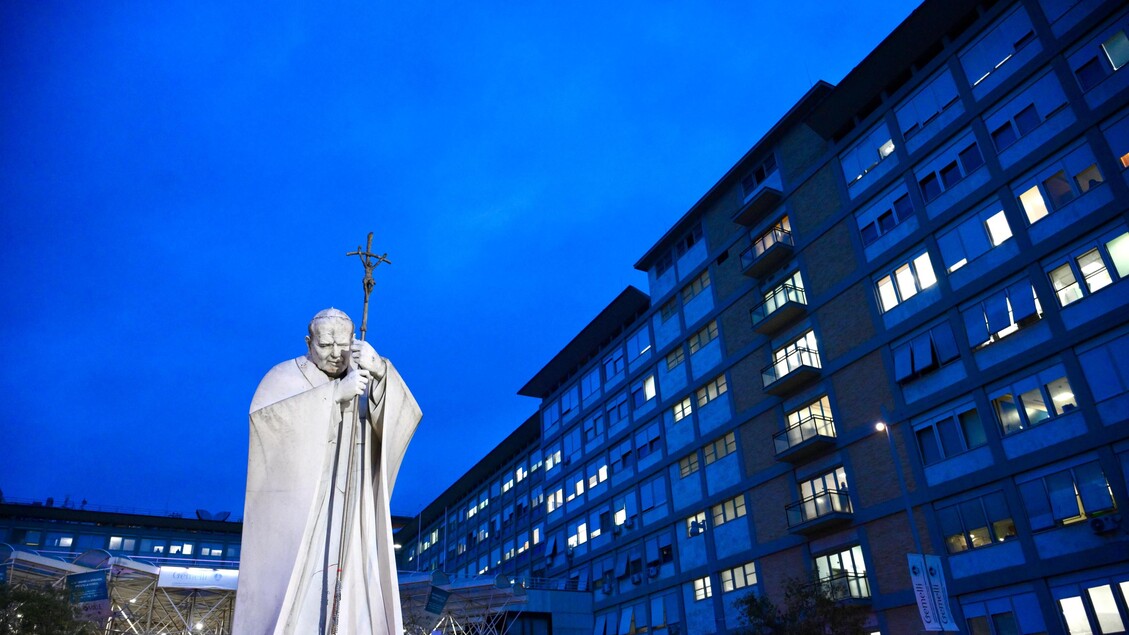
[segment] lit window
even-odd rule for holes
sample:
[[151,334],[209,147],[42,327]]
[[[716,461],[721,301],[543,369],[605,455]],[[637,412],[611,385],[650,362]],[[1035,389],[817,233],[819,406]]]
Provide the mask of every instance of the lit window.
[[693,582],[695,601],[700,601],[712,597],[712,590],[710,577],[708,576],[702,578],[696,579]]
[[937,281],[928,252],[922,252],[909,261],[898,266],[892,274],[883,277],[876,284],[877,290],[883,312],[888,311],[903,302],[914,296],[920,291],[933,286]]
[[671,371],[683,362],[685,358],[685,354],[682,346],[678,346],[666,356],[666,366],[668,371]]
[[1083,146],[1056,160],[1044,167],[1032,186],[1030,178],[1021,181],[1022,185],[1014,189],[1021,192],[1017,198],[1031,225],[1040,220],[1052,212],[1060,209],[1104,182],[1104,178],[1097,166],[1092,153],[1087,146]]
[[1122,279],[1122,271],[1128,263],[1126,251],[1129,246],[1129,233],[1121,232],[1097,240],[1097,246],[1087,245],[1082,252],[1068,259],[1066,263],[1049,270],[1048,275],[1060,305],[1064,307],[1085,297]]
[[682,300],[683,304],[687,304],[710,286],[710,278],[708,270],[705,270],[696,278],[682,290]]
[[757,581],[755,566],[753,562],[749,562],[745,564],[731,569],[721,571],[721,577],[723,592],[730,592],[750,586],[755,585]]
[[1077,409],[1077,399],[1060,364],[1034,375],[1024,378],[991,394],[992,405],[1002,432],[1005,436],[1016,433]]
[[699,470],[699,463],[697,451],[679,460],[680,477],[684,478],[693,474]]
[[687,537],[695,537],[705,532],[707,528],[706,521],[706,516],[704,511],[695,514],[687,518],[685,522]]
[[665,303],[660,308],[661,321],[665,322],[669,320],[677,314],[678,305],[677,304],[677,298],[673,298]]
[[735,436],[733,432],[731,432],[705,446],[704,451],[704,458],[707,466],[735,451],[736,447]]
[[887,125],[883,123],[871,130],[846,152],[840,155],[840,162],[843,175],[849,187],[860,181],[894,151],[894,145]]
[[742,494],[713,506],[711,510],[713,525],[717,527],[738,518],[744,517],[746,513],[745,496]]
[[1099,462],[1091,461],[1019,484],[1019,492],[1028,513],[1028,517],[1032,530],[1039,530],[1081,522],[1097,515],[1115,512],[1118,507],[1112,497],[1109,484]]
[[1002,491],[993,493],[955,504],[937,507],[937,514],[948,552],[952,554],[993,545],[1017,537],[1016,527]]
[[656,386],[654,374],[650,374],[634,382],[631,390],[633,407],[638,408],[656,396]]
[[697,404],[699,408],[703,407],[708,403],[716,399],[721,395],[727,393],[727,383],[724,374],[719,376],[696,391]]
[[718,329],[716,320],[714,320],[698,331],[689,338],[690,355],[694,354],[703,347],[718,337]]
[[672,413],[674,422],[677,422],[688,416],[692,413],[692,402],[690,397],[688,396],[676,404],[672,408]]
[[837,599],[848,598],[864,599],[871,596],[868,580],[866,576],[866,567],[861,548],[857,545],[846,550],[822,555],[815,557],[815,572],[818,582],[830,596]]

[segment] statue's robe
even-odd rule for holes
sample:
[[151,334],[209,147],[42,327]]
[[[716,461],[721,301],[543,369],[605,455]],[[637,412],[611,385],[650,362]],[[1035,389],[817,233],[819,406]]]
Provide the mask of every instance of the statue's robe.
[[[390,362],[383,380],[372,382],[371,393],[364,396],[358,434],[353,434],[353,407],[336,404],[333,397],[336,384],[304,356],[274,366],[260,383],[251,404],[248,470],[240,572],[233,635],[308,634],[324,633],[333,616],[339,564],[342,572],[338,634],[399,635],[403,631],[390,518],[389,501],[403,455],[421,417],[421,409]],[[359,450],[354,469],[357,495],[350,503],[344,496],[350,446],[355,439]],[[342,529],[346,546],[343,559],[338,563]]]

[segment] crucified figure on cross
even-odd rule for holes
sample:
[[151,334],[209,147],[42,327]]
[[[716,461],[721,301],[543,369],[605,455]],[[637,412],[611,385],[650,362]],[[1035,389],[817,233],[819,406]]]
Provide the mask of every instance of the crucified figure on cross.
[[365,271],[365,275],[363,279],[364,297],[362,322],[360,327],[361,341],[365,340],[367,329],[367,320],[370,295],[375,286],[375,281],[372,275],[373,270],[381,263],[392,264],[387,258],[387,253],[378,256],[372,252],[372,245],[373,233],[369,232],[365,251],[362,252],[359,244],[356,251],[346,253],[347,256],[359,256]]

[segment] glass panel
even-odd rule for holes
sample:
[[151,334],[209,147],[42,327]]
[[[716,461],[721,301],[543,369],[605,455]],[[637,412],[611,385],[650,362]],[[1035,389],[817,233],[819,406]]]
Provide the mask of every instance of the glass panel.
[[1037,388],[1020,395],[1020,400],[1023,405],[1029,424],[1032,426],[1036,425],[1049,418],[1050,414],[1041,390]]
[[1083,254],[1077,258],[1077,263],[1083,278],[1090,292],[1096,291],[1112,283],[1112,280],[1099,251],[1095,248]]
[[1010,612],[993,614],[992,619],[996,635],[1020,635],[1014,613]]
[[1095,164],[1090,166],[1075,176],[1075,180],[1078,185],[1079,189],[1082,193],[1086,193],[1092,188],[1103,182],[1103,177]]
[[880,280],[877,285],[880,299],[884,311],[888,311],[897,305],[898,301],[891,277],[887,276]]
[[1114,70],[1118,70],[1129,61],[1129,38],[1127,38],[1125,31],[1119,31],[1102,44],[1102,48],[1111,64]]
[[993,246],[997,246],[1013,236],[1003,210],[1001,210],[989,218],[985,223]]
[[1045,477],[1045,483],[1047,487],[1054,519],[1060,521],[1081,517],[1078,498],[1076,493],[1072,476],[1069,470]]
[[968,447],[973,448],[986,444],[986,437],[981,420],[977,411],[973,409],[959,415],[961,425]]
[[1050,396],[1055,413],[1060,415],[1077,407],[1076,398],[1066,377],[1062,377],[1047,384],[1047,389]]
[[916,271],[919,284],[921,289],[925,289],[934,285],[937,280],[930,259],[929,254],[926,252],[915,258],[913,262]]
[[1015,123],[1020,135],[1026,135],[1041,123],[1041,119],[1033,103],[1016,114],[1014,118]]
[[960,503],[960,510],[972,547],[977,548],[992,544],[986,517],[979,499]]
[[1032,529],[1037,530],[1052,526],[1054,522],[1049,505],[1044,486],[1042,481],[1037,480],[1019,485],[1020,492]]
[[931,426],[916,431],[917,441],[922,454],[923,463],[927,465],[938,462],[942,458],[938,447],[934,430]]
[[1124,278],[1129,276],[1129,233],[1121,235],[1106,243],[1107,249],[1119,277]]
[[976,144],[973,144],[968,147],[959,153],[959,157],[964,170],[965,176],[983,165],[984,161]]
[[958,430],[956,421],[951,418],[940,421],[937,426],[941,437],[941,441],[945,456],[953,456],[964,451],[961,435]]
[[1107,585],[1088,588],[1087,593],[1093,606],[1101,633],[1110,633],[1123,632],[1125,627],[1118,610],[1111,587]]
[[1107,481],[1099,463],[1095,461],[1076,467],[1074,471],[1077,482],[1077,488],[1084,513],[1091,514],[1112,509],[1114,504]]
[[1071,635],[1093,635],[1085,610],[1082,600],[1080,596],[1064,598],[1059,600],[1060,609],[1067,628],[1067,632]]
[[1049,274],[1051,282],[1061,306],[1066,306],[1082,298],[1081,288],[1076,280],[1072,269],[1068,263],[1052,270]]
[[1064,171],[1060,171],[1047,178],[1043,183],[1044,187],[1051,205],[1055,209],[1060,208],[1074,199],[1076,195],[1069,182]]
[[1042,194],[1036,185],[1024,192],[1018,197],[1019,201],[1025,212],[1029,223],[1033,224],[1049,214]]
[[993,404],[1003,432],[1005,435],[1020,431],[1023,427],[1013,395],[1006,393],[993,400]]
[[897,281],[897,285],[903,301],[916,295],[917,291],[915,280],[909,265],[907,264],[898,268],[894,274]]
[[990,134],[998,151],[1004,149],[1014,143],[1019,138],[1010,122],[1006,122]]

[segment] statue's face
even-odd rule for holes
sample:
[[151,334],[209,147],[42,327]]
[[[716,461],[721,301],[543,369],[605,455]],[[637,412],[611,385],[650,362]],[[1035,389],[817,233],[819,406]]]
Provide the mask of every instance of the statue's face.
[[331,377],[339,377],[344,375],[348,369],[353,333],[349,323],[341,320],[326,320],[315,323],[313,336],[307,336],[306,340],[308,347],[308,358],[321,370]]

